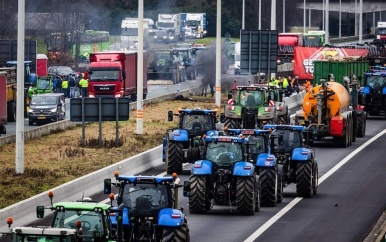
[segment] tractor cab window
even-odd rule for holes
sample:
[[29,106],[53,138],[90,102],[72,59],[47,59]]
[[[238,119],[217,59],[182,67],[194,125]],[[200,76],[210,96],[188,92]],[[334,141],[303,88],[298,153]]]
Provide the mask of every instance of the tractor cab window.
[[171,200],[168,195],[166,186],[161,184],[154,186],[154,184],[126,184],[123,191],[123,195],[122,200],[126,207],[130,209],[144,210],[148,211],[170,207]]
[[182,128],[187,130],[191,132],[192,133],[200,133],[208,131],[212,128],[212,121],[211,116],[205,115],[185,115],[183,118],[182,124]]
[[233,165],[234,163],[238,161],[243,160],[242,144],[240,143],[222,142],[213,143],[215,142],[210,142],[207,147],[206,152],[206,159],[211,161],[221,166]]
[[257,90],[259,91],[249,90],[242,90],[240,94],[240,104],[244,106],[248,106],[252,107],[255,106],[261,106],[264,100],[263,93],[263,91]]
[[367,77],[366,84],[367,85],[371,88],[375,90],[380,90],[385,84],[386,86],[386,77],[378,76],[369,76],[371,77]]
[[50,89],[50,81],[47,79],[41,79],[39,78],[37,82],[37,89],[42,90],[46,90]]
[[80,221],[84,236],[85,235],[101,234],[100,235],[104,234],[105,222],[101,213],[97,212],[93,210],[92,211],[82,210],[83,211],[66,209],[63,211],[58,210],[56,213],[55,219],[53,227],[58,228],[62,228],[77,229],[76,225],[77,221]]
[[299,132],[289,131],[291,130],[279,130],[275,132],[274,146],[274,150],[280,152],[289,152],[293,150],[293,149],[301,146],[301,137]]
[[266,146],[265,142],[264,137],[260,136],[250,136],[249,138],[248,153],[251,154],[258,154],[266,152],[265,148]]

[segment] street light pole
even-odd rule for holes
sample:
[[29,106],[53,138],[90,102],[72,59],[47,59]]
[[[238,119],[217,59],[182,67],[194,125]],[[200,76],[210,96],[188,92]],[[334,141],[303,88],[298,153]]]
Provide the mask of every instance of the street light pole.
[[304,0],[304,4],[303,15],[303,33],[306,33],[306,0]]
[[143,24],[144,4],[144,0],[138,0],[138,53],[137,80],[137,107],[136,114],[137,130],[137,134],[143,134],[143,110],[144,106],[143,99],[143,81],[144,77],[143,70],[144,66],[143,57],[143,49],[144,33]]
[[276,30],[276,0],[272,0],[271,7],[271,30]]
[[217,8],[216,29],[216,85],[215,89],[216,93],[215,100],[215,105],[220,108],[221,104],[221,58],[222,54],[221,49],[221,0],[217,0]]
[[245,0],[243,0],[242,7],[242,29],[245,29]]
[[261,0],[259,0],[259,24],[258,29],[261,30],[261,11],[262,13],[261,8]]
[[360,0],[359,5],[359,43],[362,43],[363,39],[362,40],[363,30],[363,0]]
[[341,0],[339,2],[339,38],[341,38],[341,13],[342,9]]
[[283,0],[283,12],[282,10],[283,14],[283,19],[282,23],[283,29],[283,33],[287,32],[286,31],[285,26],[285,11],[286,13],[285,9],[286,11],[285,4],[285,0]]
[[329,44],[329,0],[326,0],[326,11],[325,16],[326,14],[325,19],[325,30],[326,36],[325,43],[328,44]]

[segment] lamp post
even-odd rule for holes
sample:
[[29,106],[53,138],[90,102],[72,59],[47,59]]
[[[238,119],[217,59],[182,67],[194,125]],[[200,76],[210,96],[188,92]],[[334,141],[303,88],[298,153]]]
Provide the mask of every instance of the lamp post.
[[329,0],[326,0],[326,4],[325,9],[326,7],[325,20],[325,30],[326,34],[325,41],[326,44],[329,44]]
[[306,0],[304,0],[304,4],[303,15],[303,33],[306,33]]
[[245,29],[245,0],[243,0],[242,7],[242,29]]
[[215,90],[216,94],[215,99],[215,105],[218,107],[222,106],[221,105],[221,54],[222,56],[221,49],[221,0],[217,0],[217,9],[216,30],[216,85]]
[[282,23],[283,29],[283,33],[285,33],[286,32],[285,27],[285,11],[286,13],[285,9],[286,11],[285,6],[285,0],[283,0],[283,11],[282,9],[283,15],[283,19]]
[[143,110],[144,106],[143,99],[143,64],[144,66],[143,57],[143,45],[144,37],[143,24],[144,4],[144,0],[138,0],[138,47],[137,45],[138,50],[138,54],[137,79],[137,103],[136,118],[137,130],[137,134],[143,134]]
[[272,0],[271,7],[271,30],[276,30],[276,0]]
[[342,8],[341,4],[341,0],[339,2],[339,38],[341,38],[341,9],[342,11],[341,7]]

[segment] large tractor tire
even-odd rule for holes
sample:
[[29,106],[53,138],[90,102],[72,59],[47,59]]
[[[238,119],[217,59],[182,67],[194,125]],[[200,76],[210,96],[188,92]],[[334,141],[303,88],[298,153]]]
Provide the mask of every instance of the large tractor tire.
[[278,174],[276,167],[264,167],[259,169],[259,173],[261,184],[261,204],[264,206],[272,206],[270,207],[276,206],[277,202],[278,192],[277,194]]
[[12,101],[7,103],[7,121],[10,122],[16,122],[16,102]]
[[166,242],[188,242],[190,241],[189,230],[186,224],[183,225],[178,227],[165,227],[163,228],[162,239],[161,241]]
[[210,209],[210,203],[208,198],[207,197],[207,187],[206,181],[207,183],[207,177],[205,176],[201,176],[191,175],[190,178],[190,187],[191,185],[189,200],[189,209],[190,213],[195,214],[202,214],[208,212],[206,211]]
[[167,151],[167,173],[170,174],[174,173],[180,174],[182,173],[183,153],[182,148],[183,150],[183,143],[181,142],[170,141],[168,142]]
[[224,126],[226,126],[230,129],[237,129],[241,128],[240,124],[240,120],[236,119],[226,118],[225,121]]
[[358,116],[356,112],[355,111],[351,114],[353,114],[353,131],[352,142],[355,142],[358,135]]
[[261,207],[261,184],[259,179],[258,178],[257,187],[256,199],[255,212],[259,212]]
[[282,166],[279,166],[278,169],[278,176],[277,193],[277,203],[281,203],[283,199],[284,195],[284,190],[283,177]]
[[317,163],[314,163],[313,170],[313,195],[316,195],[317,194],[318,186],[318,167]]
[[363,137],[365,136],[366,126],[366,116],[367,116],[366,112],[361,113],[363,114],[357,116],[357,136],[359,137]]
[[297,164],[296,177],[296,192],[298,197],[308,197],[306,198],[312,197],[313,193],[313,171],[312,162],[313,161],[309,160],[307,162],[303,163],[299,163]]
[[256,196],[255,191],[256,181],[254,176],[247,176],[249,177],[239,176],[241,177],[237,177],[236,194],[236,209],[239,214],[248,215],[252,215],[255,213],[256,201]]

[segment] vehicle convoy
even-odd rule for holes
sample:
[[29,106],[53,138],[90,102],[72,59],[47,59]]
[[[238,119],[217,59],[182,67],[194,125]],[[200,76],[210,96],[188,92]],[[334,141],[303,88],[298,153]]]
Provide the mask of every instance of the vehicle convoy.
[[99,241],[103,242],[114,241],[120,241],[116,228],[113,228],[110,218],[110,214],[114,212],[110,205],[105,203],[99,203],[89,198],[84,197],[80,200],[69,202],[64,202],[52,203],[53,197],[54,196],[53,192],[49,192],[48,195],[51,201],[51,206],[47,209],[43,206],[37,206],[36,210],[37,218],[43,218],[45,214],[46,209],[50,210],[54,212],[52,220],[49,228],[54,228],[59,231],[75,231],[75,233],[69,233],[77,239],[74,241]]
[[259,176],[256,174],[254,164],[246,159],[246,143],[249,141],[243,137],[225,136],[220,136],[213,132],[209,132],[205,139],[205,145],[203,159],[197,161],[193,164],[189,181],[184,181],[184,196],[189,197],[189,213],[196,214],[206,213],[212,209],[214,205],[229,206],[230,209],[236,208],[237,213],[244,215],[252,215],[260,210],[260,183]]
[[249,161],[255,165],[255,171],[257,175],[259,175],[261,190],[261,205],[268,206],[276,206],[277,203],[281,203],[283,198],[283,187],[281,173],[279,166],[274,155],[269,152],[271,152],[270,141],[271,130],[245,129],[228,129],[225,133],[233,135],[243,135],[248,138],[248,142],[246,144],[246,153]]
[[335,144],[342,147],[346,147],[355,141],[356,137],[363,137],[365,134],[366,112],[364,112],[364,107],[360,105],[353,106],[354,98],[358,96],[358,90],[354,88],[351,89],[349,94],[349,88],[337,82],[326,82],[325,80],[321,80],[321,84],[313,87],[304,97],[302,105],[302,110],[297,112],[295,115],[295,124],[306,126],[305,133],[305,138],[309,145],[316,141],[324,140],[327,137],[332,137]]
[[[119,190],[117,200],[118,207],[111,208],[121,212],[118,213],[111,213],[110,217],[113,225],[123,223],[123,237],[125,242],[143,241],[184,242],[190,241],[190,234],[186,215],[182,212],[183,208],[178,209],[178,195],[179,179],[176,175],[163,177],[164,176],[127,176],[121,175],[117,172],[115,173],[116,181],[114,184]],[[111,194],[111,179],[104,179],[104,194]]]
[[[138,56],[138,52],[100,52],[96,53],[90,53],[90,63],[86,74],[89,84],[88,89],[89,97],[99,97],[103,96],[118,97],[130,97],[132,102],[137,101],[137,76]],[[147,93],[148,92],[147,85],[146,57],[144,55],[143,84],[143,99],[146,99]]]
[[278,58],[277,62],[278,64],[289,63],[293,62],[294,58],[294,51],[295,47],[299,46],[303,46],[303,34],[301,33],[280,33],[278,37]]
[[186,79],[185,68],[182,64],[182,61],[179,56],[179,52],[175,52],[171,49],[155,49],[148,52],[148,56],[149,64],[147,71],[147,80],[149,81],[162,80],[166,80],[171,82],[174,84],[185,81]]
[[206,37],[207,33],[207,24],[206,13],[187,13],[186,16],[186,28],[191,29],[195,38],[201,38]]
[[264,126],[264,130],[272,130],[270,138],[271,139],[270,146],[271,153],[275,155],[279,167],[279,171],[283,187],[292,184],[296,184],[296,193],[298,197],[311,197],[317,194],[318,182],[318,164],[316,160],[315,151],[307,146],[303,142],[303,135],[304,127],[295,125],[283,125],[269,124]]
[[173,110],[168,112],[168,121],[173,121],[173,115],[179,116],[177,127],[167,131],[163,138],[163,161],[166,162],[167,169],[167,173],[171,174],[171,173],[175,172],[180,175],[182,171],[182,163],[192,163],[202,158],[204,146],[203,136],[208,132],[216,130],[217,116],[216,118],[217,110],[195,108],[191,109],[182,108],[178,110],[178,114],[173,114]]
[[384,117],[386,120],[386,71],[383,67],[379,69],[373,69],[373,71],[365,73],[364,82],[363,86],[359,92],[359,104],[365,106],[365,111],[370,115],[381,115],[382,110],[384,113]]
[[238,86],[230,91],[228,94],[228,103],[225,107],[224,113],[225,115],[225,124],[228,128],[233,129],[241,128],[246,129],[253,129],[260,128],[266,123],[271,123],[275,121],[275,116],[276,110],[274,106],[269,106],[267,95],[267,91],[265,87],[256,86],[250,85],[252,86]]
[[65,120],[66,116],[65,95],[62,93],[43,93],[41,94],[35,94],[31,96],[31,101],[29,106],[28,115],[29,124],[31,127],[34,123],[39,124],[43,124],[60,121],[61,120]]

